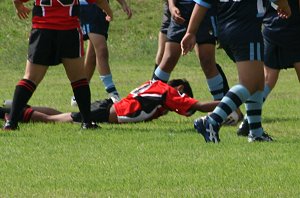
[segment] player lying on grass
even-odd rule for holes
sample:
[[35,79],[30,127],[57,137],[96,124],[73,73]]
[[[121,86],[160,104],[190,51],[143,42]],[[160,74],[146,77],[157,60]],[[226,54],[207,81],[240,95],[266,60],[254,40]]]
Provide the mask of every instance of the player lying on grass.
[[[164,115],[169,111],[173,111],[181,115],[188,116],[192,115],[195,111],[208,112],[212,111],[219,103],[218,101],[204,102],[200,102],[193,98],[193,93],[191,88],[189,82],[184,79],[175,79],[168,82],[168,84],[158,81],[148,81],[132,91],[128,96],[117,103],[113,103],[111,99],[107,99],[92,103],[91,108],[91,120],[94,122],[122,123],[131,122],[150,121]],[[19,120],[23,122],[35,121],[44,122],[81,122],[81,116],[79,112],[73,113],[63,113],[51,108],[45,107],[32,107],[28,106],[24,108]],[[10,108],[0,108],[0,118],[5,119],[5,114],[9,113]]]

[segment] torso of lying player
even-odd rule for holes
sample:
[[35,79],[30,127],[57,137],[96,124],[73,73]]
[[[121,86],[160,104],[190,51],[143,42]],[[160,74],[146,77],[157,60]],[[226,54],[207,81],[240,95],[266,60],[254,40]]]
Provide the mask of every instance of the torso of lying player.
[[144,83],[144,84],[130,92],[130,94],[119,102],[112,105],[109,116],[109,122],[116,123],[125,123],[132,122],[149,121],[157,118],[165,114],[169,111],[173,111],[181,115],[188,116],[192,115],[191,107],[199,101],[192,98],[185,94],[181,94],[179,91],[172,87],[167,84],[160,81],[148,81]]

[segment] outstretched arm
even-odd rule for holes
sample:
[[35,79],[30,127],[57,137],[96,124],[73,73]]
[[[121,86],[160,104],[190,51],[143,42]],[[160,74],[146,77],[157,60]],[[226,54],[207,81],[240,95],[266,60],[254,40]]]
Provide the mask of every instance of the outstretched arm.
[[123,11],[127,14],[129,20],[132,16],[132,11],[128,5],[125,0],[117,0],[118,2],[122,7]]
[[209,102],[198,102],[191,106],[190,111],[195,111],[208,112],[212,112],[215,108],[220,102],[221,101],[213,101]]

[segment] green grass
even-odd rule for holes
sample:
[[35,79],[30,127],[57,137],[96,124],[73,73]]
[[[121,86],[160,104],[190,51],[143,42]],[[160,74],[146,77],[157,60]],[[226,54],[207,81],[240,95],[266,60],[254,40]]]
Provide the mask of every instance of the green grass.
[[[236,127],[223,127],[220,134],[222,141],[219,145],[207,144],[194,130],[192,124],[193,119],[204,114],[198,113],[189,118],[178,116],[174,112],[154,122],[116,125],[102,124],[101,130],[91,131],[81,131],[78,124],[20,124],[20,130],[15,132],[0,132],[0,197],[299,197],[300,148],[299,123],[299,83],[293,70],[282,71],[278,84],[266,102],[263,113],[264,128],[276,139],[273,143],[249,144],[245,138],[236,137]],[[151,77],[157,45],[157,34],[160,26],[162,2],[158,0],[150,1],[142,0],[136,1],[128,0],[134,12],[133,18],[129,21],[114,0],[110,2],[115,10],[115,19],[111,24],[109,36],[110,63],[116,85],[123,97],[132,89]],[[1,0],[0,5],[0,66],[1,70],[0,87],[0,99],[11,99],[16,82],[21,78],[24,72],[27,49],[27,41],[30,28],[30,21],[20,21],[16,16],[10,0]],[[64,111],[77,111],[70,106],[71,88],[62,66],[52,67],[30,101],[31,104],[55,107]],[[211,99],[203,73],[199,68],[194,53],[182,58],[171,77],[185,77],[190,81],[196,98],[206,101]],[[235,66],[220,49],[217,53],[217,60],[223,67],[232,86],[238,81]],[[95,99],[107,97],[102,84],[95,73],[91,84],[92,98]]]

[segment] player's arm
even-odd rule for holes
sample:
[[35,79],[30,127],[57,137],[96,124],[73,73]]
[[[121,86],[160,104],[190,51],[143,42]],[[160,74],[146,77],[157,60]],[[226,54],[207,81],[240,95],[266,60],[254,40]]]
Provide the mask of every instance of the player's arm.
[[14,5],[16,9],[16,12],[18,16],[20,19],[24,19],[28,18],[28,16],[31,10],[29,8],[25,7],[23,3],[27,2],[29,0],[13,0]]
[[291,10],[289,5],[288,0],[269,0],[273,3],[277,5],[277,11],[278,15],[282,18],[287,18],[291,16]]
[[185,55],[194,48],[194,46],[196,43],[196,34],[199,27],[204,18],[209,6],[204,6],[200,4],[197,2],[194,7],[188,27],[187,31],[181,42],[182,55]]
[[193,104],[189,110],[190,111],[194,111],[209,112],[213,111],[215,108],[220,102],[220,101],[203,102],[198,102],[200,101],[196,102],[197,103]]
[[132,11],[130,7],[128,5],[125,0],[117,0],[118,2],[122,7],[123,11],[127,14],[129,20],[132,16]]
[[113,17],[113,13],[107,1],[105,0],[96,0],[96,2],[95,2],[98,7],[99,7],[107,14],[106,19],[108,21],[112,21]]
[[186,20],[182,17],[181,16],[180,10],[177,8],[175,4],[176,4],[176,0],[168,0],[169,9],[172,17],[175,22],[179,24],[183,24],[185,21]]

